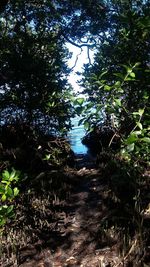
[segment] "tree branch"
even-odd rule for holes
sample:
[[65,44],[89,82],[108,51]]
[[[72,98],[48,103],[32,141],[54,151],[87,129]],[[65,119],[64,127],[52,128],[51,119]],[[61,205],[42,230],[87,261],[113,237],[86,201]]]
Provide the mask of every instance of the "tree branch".
[[95,44],[90,44],[86,43],[78,44],[74,42],[64,35],[63,35],[67,42],[68,42],[74,46],[78,47],[79,48],[86,47],[90,48],[94,48]]
[[83,50],[81,47],[81,50],[79,54],[77,54],[75,62],[72,68],[70,69],[73,70],[75,68],[78,61],[78,59],[81,54]]
[[90,50],[88,46],[87,49],[87,53],[90,66],[91,64],[90,51],[89,53]]

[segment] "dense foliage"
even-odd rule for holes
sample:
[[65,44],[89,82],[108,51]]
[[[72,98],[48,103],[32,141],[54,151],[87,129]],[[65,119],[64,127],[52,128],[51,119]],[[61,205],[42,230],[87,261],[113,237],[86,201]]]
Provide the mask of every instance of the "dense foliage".
[[70,118],[70,110],[71,106],[68,100],[68,96],[70,88],[67,83],[66,76],[69,70],[68,70],[65,62],[68,55],[61,41],[57,38],[57,34],[52,27],[50,22],[49,28],[46,27],[46,18],[41,14],[45,11],[40,6],[28,5],[29,4],[18,0],[18,2],[10,4],[1,18],[1,53],[0,57],[1,63],[1,92],[0,104],[1,108],[1,124],[17,121],[24,122],[39,127],[37,129],[46,128],[50,131],[57,131],[63,128]]
[[[74,112],[72,102],[71,104],[72,89],[67,79],[70,71],[67,65],[67,61],[71,56],[66,47],[66,41],[81,48],[86,45],[88,50],[95,45],[94,37],[90,33],[96,34],[96,29],[99,24],[99,30],[105,27],[105,14],[104,7],[97,1],[72,1],[27,1],[18,0],[16,1],[1,1],[0,6],[0,109],[0,168],[1,176],[0,185],[2,190],[1,193],[4,194],[3,181],[3,171],[11,174],[12,168],[20,170],[23,176],[28,180],[32,179],[42,171],[50,170],[53,168],[58,168],[72,160],[72,153],[69,146],[64,139],[59,139],[58,135],[64,135],[71,126],[70,119]],[[1,221],[6,221],[5,214]],[[95,8],[91,8],[94,2]]]
[[[143,140],[146,144],[145,156],[147,161],[148,151],[146,147],[150,141],[148,135],[150,119],[149,116],[149,75],[150,71],[149,67],[150,55],[149,45],[150,35],[149,37],[150,27],[149,12],[150,10],[148,1],[126,1],[125,3],[112,1],[111,8],[108,13],[108,20],[109,26],[105,35],[105,40],[97,47],[97,51],[95,55],[95,60],[93,66],[87,66],[85,69],[85,77],[83,80],[84,92],[87,93],[89,101],[95,102],[95,110],[89,102],[85,111],[85,126],[90,129],[95,127],[96,125],[100,127],[102,123],[107,124],[107,126],[114,129],[114,136],[120,136],[123,141],[130,133],[132,134],[126,143],[131,146],[128,147],[131,153],[134,149],[134,142]],[[140,143],[138,151],[134,152],[138,154],[140,149],[143,150]],[[112,135],[108,143],[111,142]]]
[[[69,202],[70,192],[75,193],[74,186],[78,186],[79,201],[73,197],[74,204],[79,207],[81,203],[84,219],[79,228],[90,233],[90,242],[96,238],[102,240],[104,235],[106,240],[100,247],[106,249],[108,244],[113,253],[114,245],[124,256],[117,266],[123,265],[128,257],[128,266],[137,266],[137,262],[146,267],[149,244],[149,220],[150,216],[149,207],[149,191],[150,181],[149,177],[150,109],[149,101],[150,49],[150,4],[148,0],[72,0],[68,1],[64,0],[2,0],[0,4],[0,225],[2,245],[0,250],[5,252],[0,263],[4,266],[12,266],[15,262],[16,266],[26,260],[18,259],[18,255],[24,246],[36,243],[39,258],[39,251],[46,248],[54,250],[59,243],[60,226],[64,217],[64,230],[61,234],[63,246],[65,238],[70,245],[68,237],[72,237],[67,227],[74,232],[67,222],[67,213],[82,213],[76,207],[72,210]],[[84,125],[88,133],[83,142],[96,150],[97,158],[94,166],[100,167],[100,172],[95,169],[90,169],[91,162],[85,163],[79,158],[75,161],[73,152],[64,136],[71,127],[71,119],[75,114],[84,116],[79,123]],[[71,55],[67,48],[67,42],[83,50],[86,46],[89,63],[84,66],[84,71],[79,82],[86,97],[77,98],[68,82],[68,78],[71,71],[68,67],[67,62]],[[90,222],[92,213],[90,209],[95,206],[96,201],[96,208],[96,231],[92,232],[93,226]],[[90,216],[87,229],[81,226],[88,216],[84,216],[87,211],[87,200],[91,203],[89,206]],[[90,49],[95,51],[94,62],[91,65]],[[51,244],[52,234],[57,244]],[[70,169],[67,165],[79,168],[81,170]],[[9,263],[8,254],[14,259]],[[80,168],[84,163],[87,168]],[[63,205],[67,199],[69,204]],[[62,200],[61,206],[58,198]],[[59,249],[56,253],[58,259]],[[97,200],[99,197],[100,207]]]

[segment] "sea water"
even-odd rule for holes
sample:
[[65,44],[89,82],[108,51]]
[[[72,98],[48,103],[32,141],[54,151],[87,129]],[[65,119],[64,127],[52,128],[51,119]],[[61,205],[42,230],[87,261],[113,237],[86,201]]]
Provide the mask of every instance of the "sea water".
[[72,123],[73,127],[72,128],[69,132],[68,135],[69,141],[72,149],[75,154],[86,154],[88,152],[88,148],[84,145],[82,143],[82,139],[86,133],[84,127],[84,125],[80,125],[80,127],[78,124],[81,118],[82,117],[77,116],[76,117],[72,119]]

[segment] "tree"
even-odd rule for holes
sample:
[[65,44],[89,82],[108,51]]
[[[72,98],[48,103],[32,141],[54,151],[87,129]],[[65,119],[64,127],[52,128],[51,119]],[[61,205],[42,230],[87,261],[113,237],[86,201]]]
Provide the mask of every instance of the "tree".
[[[144,107],[149,93],[149,31],[150,27],[149,12],[149,5],[148,1],[111,1],[108,13],[109,27],[107,31],[105,41],[101,43],[97,49],[93,66],[86,66],[85,71],[85,77],[83,80],[83,84],[85,88],[84,92],[89,95],[89,100],[95,101],[95,105],[99,107],[101,103],[106,114],[110,114],[115,113],[119,119],[121,124],[123,119],[124,121],[129,120],[129,114],[134,111]],[[125,109],[121,109],[119,114],[116,100],[120,101]],[[129,112],[125,112],[126,109]],[[124,79],[126,75],[126,79]]]
[[[10,6],[9,7],[10,10],[2,17],[1,22],[2,26],[1,31],[1,53],[0,57],[1,63],[1,67],[0,71],[1,75],[1,123],[6,122],[16,121],[17,120],[26,122],[33,125],[38,125],[39,129],[43,125],[50,128],[50,130],[59,130],[69,121],[71,104],[69,102],[67,94],[69,94],[70,88],[67,82],[66,76],[69,72],[65,62],[68,56],[68,53],[64,47],[62,41],[58,39],[57,34],[53,29],[49,30],[46,28],[43,21],[38,20],[39,13],[35,21],[31,15],[34,10],[24,4],[21,0]],[[35,15],[37,11],[35,8]]]
[[[44,121],[45,127],[50,127],[51,131],[62,129],[70,125],[69,120],[72,113],[72,108],[69,99],[71,87],[67,84],[67,77],[69,70],[66,64],[69,55],[64,43],[69,42],[81,48],[86,45],[89,50],[95,44],[94,39],[90,33],[95,31],[98,24],[100,32],[105,25],[105,10],[102,1],[67,1],[25,1],[18,0],[16,1],[10,1],[1,17],[1,26],[0,30],[2,38],[0,42],[1,50],[0,59],[1,63],[0,72],[1,81],[0,85],[0,89],[1,98],[0,102],[1,110],[1,124],[14,120],[25,121],[30,124],[35,125],[42,126]],[[91,9],[94,3],[95,8]],[[95,14],[95,20],[92,19]]]
[[114,145],[116,148],[116,143],[121,139],[122,147],[122,153],[134,162],[141,161],[149,163],[149,149],[147,145],[150,141],[149,130],[149,125],[150,121],[149,112],[150,108],[149,103],[149,69],[150,55],[149,44],[150,36],[149,1],[108,1],[107,12],[108,27],[107,32],[103,33],[104,39],[97,47],[94,64],[85,66],[84,77],[81,82],[84,89],[83,93],[87,94],[87,104],[84,110],[84,123],[85,127],[89,133],[85,138],[84,142],[90,145],[90,142],[95,143],[97,149],[101,150],[101,145],[108,146]]

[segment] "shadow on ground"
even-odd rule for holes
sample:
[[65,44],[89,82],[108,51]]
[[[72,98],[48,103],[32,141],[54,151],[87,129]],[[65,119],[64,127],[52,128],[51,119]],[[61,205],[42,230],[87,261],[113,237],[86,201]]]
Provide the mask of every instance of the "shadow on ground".
[[[139,252],[139,239],[134,237],[131,241],[131,236],[135,237],[135,231],[133,231],[133,224],[130,213],[132,209],[118,200],[110,188],[110,184],[104,176],[102,172],[95,168],[95,164],[94,159],[80,155],[76,160],[76,169],[67,168],[62,171],[53,171],[45,173],[35,179],[32,185],[33,190],[29,191],[23,195],[18,204],[17,213],[18,222],[11,227],[12,232],[8,231],[7,235],[1,240],[7,244],[4,249],[2,266],[13,266],[30,267],[34,266],[41,267],[66,267],[64,266],[97,267],[142,266],[136,257],[136,252],[138,255],[144,251]],[[133,260],[131,251],[135,255],[134,260],[135,264],[130,265]]]

